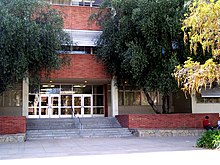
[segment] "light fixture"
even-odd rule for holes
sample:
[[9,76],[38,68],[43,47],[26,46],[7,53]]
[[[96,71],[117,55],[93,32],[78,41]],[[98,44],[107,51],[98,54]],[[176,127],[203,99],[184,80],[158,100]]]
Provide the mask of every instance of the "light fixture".
[[77,88],[86,87],[86,85],[74,85],[73,87]]

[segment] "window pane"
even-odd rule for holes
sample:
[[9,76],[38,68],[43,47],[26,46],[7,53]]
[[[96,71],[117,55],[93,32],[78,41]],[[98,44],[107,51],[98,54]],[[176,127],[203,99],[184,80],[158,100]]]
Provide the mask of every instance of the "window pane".
[[31,107],[38,107],[39,105],[39,96],[37,95],[29,95],[29,99],[28,106]]
[[42,86],[41,84],[41,89],[40,90],[42,94],[60,94],[60,85],[51,85],[43,84]]
[[220,98],[218,97],[201,97],[201,94],[196,94],[197,102],[198,103],[220,103]]
[[133,105],[134,97],[134,93],[132,92],[125,92],[125,98],[124,102],[125,100],[124,104],[127,105]]
[[73,93],[72,90],[72,85],[61,85],[61,94],[72,94]]
[[[150,96],[153,101],[155,105],[161,105],[162,103],[162,98],[160,94],[158,93],[160,92],[150,92]],[[141,105],[149,105],[148,100],[147,102],[147,98],[143,91],[141,93]]]
[[83,93],[86,94],[92,94],[92,86],[90,85],[86,85],[83,89]]
[[72,106],[72,95],[61,95],[61,106]]
[[103,94],[103,85],[94,85],[93,88],[93,94]]
[[41,106],[48,106],[48,97],[46,96],[42,96],[41,99]]
[[123,91],[119,91],[118,99],[119,103],[118,101],[119,106],[125,105],[124,104],[124,92]]
[[4,97],[4,105],[5,107],[16,106],[21,106],[22,104],[22,94],[21,90],[8,90],[10,91],[5,91],[3,95]]
[[91,108],[84,108],[84,114],[91,114]]
[[134,100],[133,105],[141,105],[141,96],[140,92],[135,92],[134,95]]
[[104,114],[104,108],[102,107],[96,107],[98,108],[93,108],[93,114]]
[[39,115],[39,108],[33,107],[32,108],[28,108],[28,115]]
[[104,106],[104,96],[102,95],[93,95],[93,106]]
[[141,105],[149,105],[147,101],[147,98],[143,91],[141,91]]
[[61,108],[61,115],[72,115],[72,109],[70,108]]
[[71,0],[52,0],[52,4],[61,4],[70,5],[71,4]]

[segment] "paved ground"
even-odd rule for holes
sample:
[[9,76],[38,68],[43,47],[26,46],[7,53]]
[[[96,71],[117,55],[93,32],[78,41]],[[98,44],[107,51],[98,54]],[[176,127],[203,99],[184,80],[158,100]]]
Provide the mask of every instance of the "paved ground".
[[53,140],[29,141],[22,143],[12,143],[0,144],[0,165],[19,164],[27,164],[31,165],[36,164],[40,165],[49,164],[75,164],[98,164],[122,164],[126,165],[133,164],[135,165],[140,164],[170,164],[168,165],[177,164],[197,164],[201,165],[214,164],[219,164],[220,160],[220,150],[208,150],[196,148],[195,145],[197,137],[157,137],[139,138],[134,137],[130,138],[92,138]]

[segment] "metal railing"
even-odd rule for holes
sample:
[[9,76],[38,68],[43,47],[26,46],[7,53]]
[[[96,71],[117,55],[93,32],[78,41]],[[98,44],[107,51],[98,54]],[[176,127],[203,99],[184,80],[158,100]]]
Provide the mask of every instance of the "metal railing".
[[73,108],[72,109],[72,118],[78,118],[79,128],[81,132],[83,129],[83,125],[79,116],[76,116],[76,114]]

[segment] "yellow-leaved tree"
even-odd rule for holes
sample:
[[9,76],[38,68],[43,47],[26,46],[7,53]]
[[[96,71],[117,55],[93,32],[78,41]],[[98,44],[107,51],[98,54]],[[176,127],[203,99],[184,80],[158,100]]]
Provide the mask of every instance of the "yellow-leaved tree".
[[179,85],[185,93],[191,95],[201,91],[201,87],[205,87],[205,89],[208,84],[211,88],[213,82],[220,83],[220,65],[215,61],[219,61],[220,57],[220,0],[194,0],[189,7],[189,13],[184,16],[186,16],[183,21],[183,25],[182,29],[184,30],[184,41],[190,43],[190,50],[196,55],[198,46],[201,46],[203,50],[203,54],[207,53],[205,52],[211,53],[213,58],[208,60],[203,64],[198,63],[200,62],[195,62],[190,58],[182,65],[180,65],[175,68],[174,75]]

